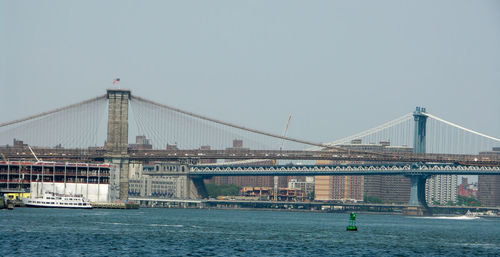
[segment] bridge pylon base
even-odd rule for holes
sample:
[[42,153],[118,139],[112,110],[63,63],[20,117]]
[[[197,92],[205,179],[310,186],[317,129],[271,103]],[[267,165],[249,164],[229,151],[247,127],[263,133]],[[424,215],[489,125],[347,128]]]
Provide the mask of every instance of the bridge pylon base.
[[407,207],[403,209],[403,214],[413,216],[428,216],[432,215],[428,206],[426,202],[425,195],[425,187],[426,183],[427,175],[410,175],[410,180],[411,184],[410,197]]
[[208,199],[208,193],[204,182],[202,177],[189,177],[191,178],[187,179],[187,183],[189,184],[189,190],[190,188],[188,195],[189,199]]
[[124,201],[128,199],[129,182],[128,177],[129,179],[129,161],[128,156],[113,156],[105,158],[105,162],[112,163],[113,167],[110,172],[109,191],[108,201],[113,202],[117,200],[121,200]]
[[414,216],[432,216],[432,213],[429,208],[421,206],[408,206],[403,209],[403,215]]

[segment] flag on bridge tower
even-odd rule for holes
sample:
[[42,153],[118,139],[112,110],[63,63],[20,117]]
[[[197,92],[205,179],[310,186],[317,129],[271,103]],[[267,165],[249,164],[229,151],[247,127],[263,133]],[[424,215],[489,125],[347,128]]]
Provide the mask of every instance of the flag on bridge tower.
[[119,84],[120,80],[120,78],[115,78],[113,81],[113,83],[114,85]]

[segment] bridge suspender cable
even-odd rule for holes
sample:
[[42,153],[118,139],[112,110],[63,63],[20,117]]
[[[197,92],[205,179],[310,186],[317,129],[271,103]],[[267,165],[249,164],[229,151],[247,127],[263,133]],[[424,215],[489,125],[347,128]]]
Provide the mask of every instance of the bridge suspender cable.
[[[153,105],[162,108],[186,115],[196,118],[216,123],[250,132],[285,140],[312,146],[318,147],[322,149],[329,149],[350,153],[369,154],[388,157],[392,158],[401,157],[396,153],[372,152],[368,151],[353,149],[348,149],[341,147],[333,145],[317,143],[307,141],[274,134],[254,129],[249,128],[226,122],[210,118],[200,115],[182,110],[146,99],[136,96],[131,95],[131,101],[135,100]],[[401,120],[407,120],[409,114],[397,119],[400,124]],[[391,126],[386,124],[381,126]]]
[[476,135],[490,139],[495,141],[500,142],[500,139],[496,138],[483,134],[479,132],[474,131],[470,129],[465,128],[461,126],[445,120],[431,114],[427,113],[421,113],[431,118],[444,123],[452,126],[465,131],[472,133]]
[[371,134],[373,134],[388,128],[392,126],[395,126],[402,123],[407,121],[412,118],[412,113],[408,113],[400,117],[373,128],[356,134],[351,136],[347,137],[331,142],[327,143],[327,145],[335,145],[348,143],[352,140],[354,139],[358,139],[362,138]]
[[59,108],[49,111],[41,113],[24,118],[4,123],[0,124],[0,127],[3,127],[14,124],[37,118],[48,115],[65,110],[75,107],[83,105],[88,103],[106,98],[106,95],[102,95],[97,97],[67,106]]
[[320,143],[316,143],[307,141],[274,134],[258,130],[245,127],[230,123],[210,118],[193,113],[185,111],[172,107],[149,100],[136,96],[131,96],[131,100],[137,99],[137,100],[151,104],[160,107],[176,112],[200,119],[212,122],[239,129],[267,136],[303,144],[315,146],[325,148],[335,149],[340,150],[344,152],[346,149],[334,146],[325,145]]

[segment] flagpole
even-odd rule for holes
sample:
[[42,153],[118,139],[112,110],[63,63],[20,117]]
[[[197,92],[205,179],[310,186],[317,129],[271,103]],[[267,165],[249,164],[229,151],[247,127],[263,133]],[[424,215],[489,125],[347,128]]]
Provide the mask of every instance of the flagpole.
[[113,86],[117,84],[118,84],[118,89],[122,89],[120,87],[120,78],[115,78],[113,81]]

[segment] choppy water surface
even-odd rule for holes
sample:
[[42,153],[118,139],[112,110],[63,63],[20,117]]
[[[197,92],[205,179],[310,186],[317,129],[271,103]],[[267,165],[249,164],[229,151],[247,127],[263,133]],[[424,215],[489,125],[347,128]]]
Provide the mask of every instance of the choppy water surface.
[[457,256],[500,255],[500,219],[485,219],[467,220],[407,217],[394,215],[380,215],[358,214],[358,232],[345,232],[349,214],[301,212],[185,209],[85,210],[17,208],[13,211],[0,210],[0,256],[74,256],[78,255],[95,256],[139,255],[156,256],[182,256],[186,255],[203,256],[225,255],[230,256],[266,256],[270,255],[303,256],[358,255],[370,256],[379,255],[427,256],[444,255]]

